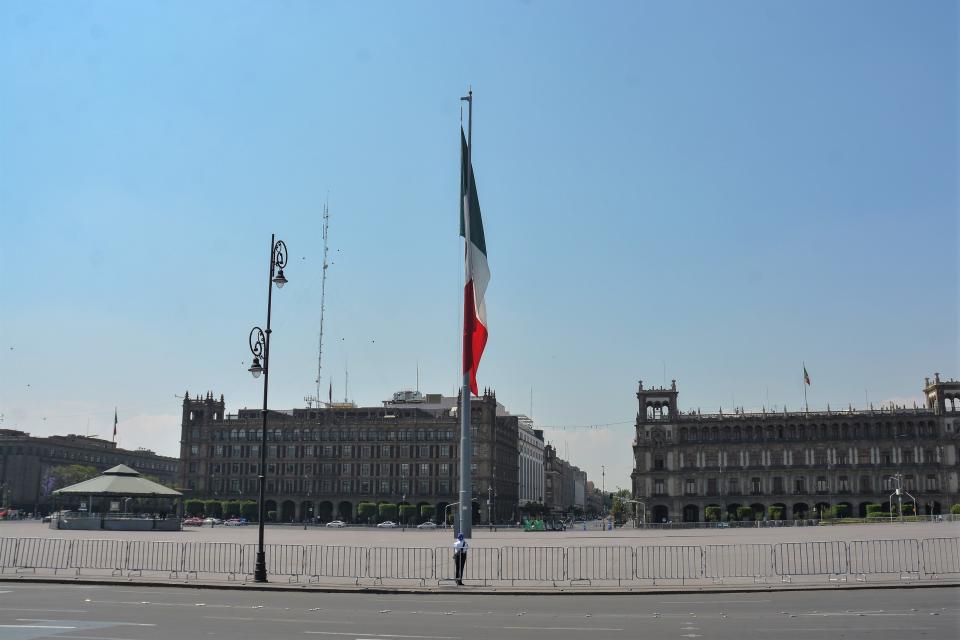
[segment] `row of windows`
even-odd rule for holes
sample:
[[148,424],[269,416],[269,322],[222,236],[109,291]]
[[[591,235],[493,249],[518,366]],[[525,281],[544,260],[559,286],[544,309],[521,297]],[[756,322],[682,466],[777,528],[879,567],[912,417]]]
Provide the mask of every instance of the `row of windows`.
[[103,455],[56,448],[24,445],[9,445],[0,447],[0,455],[8,454],[13,455],[30,455],[43,456],[50,458],[114,466],[118,464],[124,464],[140,471],[162,471],[173,472],[177,470],[174,464],[138,459],[132,459],[122,458],[115,455]]
[[873,424],[807,425],[726,427],[680,428],[678,432],[679,441],[696,441],[785,440],[809,440],[879,438],[898,438],[933,437],[937,432],[933,421],[915,423],[902,421],[895,423],[890,422]]
[[[376,458],[450,458],[455,449],[449,445],[307,445],[303,446],[291,445],[282,446],[268,445],[267,456],[271,458],[352,458],[356,457],[365,459]],[[259,457],[260,445],[214,445],[207,448],[207,454],[217,458],[227,457],[240,458]],[[190,455],[195,456],[201,455],[201,445],[190,445]],[[475,456],[481,450],[475,444],[474,449]]]
[[[866,449],[854,451],[852,458],[849,451],[837,451],[833,460],[829,461],[826,449],[814,449],[812,465],[825,466],[829,464],[842,465],[856,464],[861,465],[871,464],[870,452]],[[896,463],[893,451],[885,450],[880,452],[877,464],[883,465],[925,463],[933,463],[937,461],[933,449],[923,449],[919,458],[915,459],[914,450],[909,448],[900,449],[900,458]],[[769,457],[769,466],[782,466],[791,464],[798,466],[808,464],[803,450],[793,450],[792,462],[787,462],[783,451],[771,451]],[[751,451],[744,454],[742,467],[756,467],[765,466],[761,452]],[[720,467],[719,452],[709,452],[704,455],[704,468]],[[682,468],[695,468],[697,459],[695,452],[685,452]],[[724,467],[740,467],[740,459],[738,455],[728,455]],[[657,455],[654,459],[654,470],[661,470],[665,468],[665,456]]]
[[[283,464],[269,463],[266,465],[267,475],[278,473],[308,475],[313,475],[318,471],[323,475],[351,475],[358,474],[365,477],[380,476],[410,476],[415,470],[418,476],[428,476],[432,475],[447,476],[451,474],[452,467],[450,463],[431,464],[427,463],[414,464],[406,463],[395,464],[347,463],[299,464],[289,463]],[[249,463],[213,463],[208,466],[210,474],[257,474],[258,464]],[[199,473],[198,462],[191,462],[189,467],[190,473]]]
[[[452,441],[454,437],[454,430],[410,429],[284,429],[276,428],[267,430],[267,441]],[[209,436],[212,441],[262,441],[262,429],[218,429],[210,432]],[[201,430],[195,426],[191,431],[191,441],[201,440]],[[477,435],[477,428],[473,427],[474,435]]]
[[[741,495],[740,478],[727,478],[725,485],[719,478],[708,478],[705,483],[698,483],[697,479],[687,478],[684,482],[684,495],[690,496],[703,495],[719,495],[719,489],[724,489],[724,493],[732,495]],[[763,495],[766,487],[771,495],[784,495],[788,478],[780,477],[772,477],[767,484],[760,477],[752,477],[747,487],[750,495]],[[846,493],[852,490],[852,479],[845,475],[839,476],[833,484],[826,476],[817,476],[813,483],[813,490],[817,493],[827,493],[831,492]],[[897,488],[897,481],[890,477],[873,478],[865,475],[859,478],[859,492],[869,493],[878,490],[891,492]],[[792,494],[806,494],[808,490],[808,478],[801,476],[793,477]],[[902,488],[909,491],[918,489],[915,475],[904,475],[902,479]],[[923,487],[927,491],[938,491],[937,475],[930,474],[925,477]],[[665,495],[665,479],[654,480],[653,495]]]
[[[294,479],[283,479],[279,480],[267,479],[265,491],[270,494],[278,492],[289,494],[318,492],[324,495],[338,494],[379,495],[393,496],[402,495],[411,496],[450,495],[452,485],[449,480],[439,480],[419,479],[414,482],[403,480],[399,481],[367,479],[320,480],[317,484]],[[245,493],[252,494],[258,490],[256,480],[234,478],[227,481],[222,479],[215,480],[211,485],[211,491],[217,494],[225,492],[241,495]],[[192,489],[197,489],[196,480],[190,480],[187,485]]]

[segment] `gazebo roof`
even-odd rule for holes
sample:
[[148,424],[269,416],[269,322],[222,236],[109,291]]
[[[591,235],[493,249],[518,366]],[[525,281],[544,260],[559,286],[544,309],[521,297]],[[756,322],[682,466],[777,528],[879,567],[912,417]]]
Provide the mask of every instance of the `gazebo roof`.
[[181,493],[157,483],[142,477],[140,473],[130,467],[121,464],[103,472],[100,476],[54,491],[52,495],[71,495],[117,497],[180,497]]

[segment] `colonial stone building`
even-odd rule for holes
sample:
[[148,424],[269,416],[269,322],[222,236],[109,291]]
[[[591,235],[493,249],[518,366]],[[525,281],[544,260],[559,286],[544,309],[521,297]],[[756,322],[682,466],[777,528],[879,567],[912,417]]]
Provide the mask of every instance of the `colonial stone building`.
[[[280,521],[355,519],[357,504],[367,502],[434,506],[434,519],[441,519],[447,505],[458,500],[460,424],[455,400],[445,404],[439,396],[426,396],[435,402],[410,402],[407,396],[378,407],[358,407],[348,404],[268,412],[265,503],[267,512],[275,511]],[[185,395],[182,415],[180,480],[186,496],[257,499],[262,413],[257,409],[244,409],[228,415],[222,395],[218,401],[209,393],[198,398]],[[474,523],[487,523],[487,496],[496,496],[490,508],[494,522],[514,521],[518,502],[518,417],[498,414],[495,393],[488,391],[472,401]]]
[[889,508],[890,496],[899,485],[915,497],[920,514],[944,514],[952,503],[960,502],[958,479],[960,468],[960,381],[942,381],[937,373],[933,381],[927,379],[924,388],[925,406],[865,410],[702,414],[679,411],[676,381],[668,388],[645,389],[641,380],[637,394],[639,405],[633,446],[635,465],[632,475],[633,497],[645,503],[648,522],[704,521],[705,507],[713,506],[735,517],[739,507],[750,507],[758,517],[768,518],[772,507],[778,507],[784,519],[815,517],[833,505],[852,516],[864,516],[869,503],[881,504]]
[[78,435],[40,437],[18,430],[0,429],[0,503],[27,511],[44,512],[52,507],[50,469],[60,466],[80,465],[93,467],[100,471],[122,464],[132,467],[145,476],[152,476],[161,483],[172,487],[176,480],[179,461],[175,458],[160,456],[147,449],[130,450],[118,448],[115,443],[94,437]]

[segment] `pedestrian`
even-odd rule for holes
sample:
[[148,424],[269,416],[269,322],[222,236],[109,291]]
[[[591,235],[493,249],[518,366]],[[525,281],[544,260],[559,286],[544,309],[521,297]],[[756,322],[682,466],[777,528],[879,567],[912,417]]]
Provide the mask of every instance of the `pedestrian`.
[[457,585],[462,586],[463,584],[462,580],[467,557],[467,551],[469,546],[466,542],[462,533],[459,533],[454,544],[454,555],[456,582]]

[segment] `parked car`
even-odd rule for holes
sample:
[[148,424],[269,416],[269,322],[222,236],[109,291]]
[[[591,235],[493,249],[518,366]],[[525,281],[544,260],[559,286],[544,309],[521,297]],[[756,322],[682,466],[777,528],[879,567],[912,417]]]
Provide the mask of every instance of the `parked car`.
[[419,529],[435,529],[439,526],[435,523],[430,521],[428,521],[417,525],[418,530]]
[[346,523],[340,520],[334,520],[334,521],[327,522],[325,526],[329,528],[342,528],[347,526]]
[[248,521],[244,518],[230,518],[223,523],[227,526],[243,526],[248,524]]
[[207,517],[202,521],[203,525],[208,525],[213,526],[223,524],[223,520],[218,518],[212,517]]
[[379,528],[396,528],[400,526],[396,523],[388,520],[375,525]]
[[183,520],[182,524],[185,526],[201,526],[204,524],[204,520],[198,517],[188,517]]

